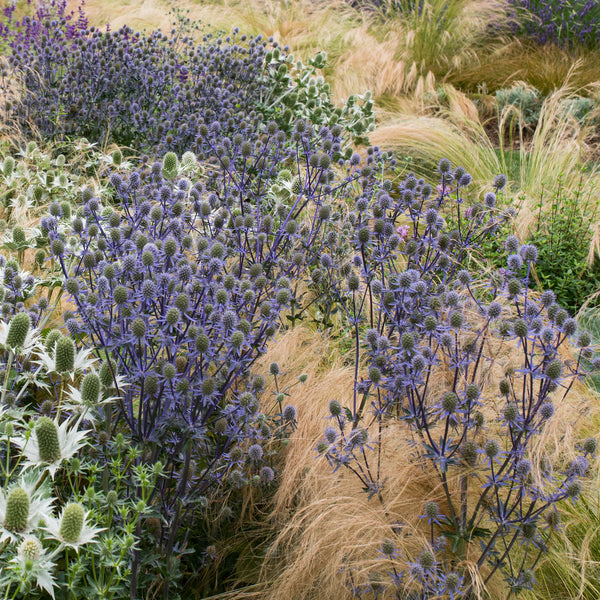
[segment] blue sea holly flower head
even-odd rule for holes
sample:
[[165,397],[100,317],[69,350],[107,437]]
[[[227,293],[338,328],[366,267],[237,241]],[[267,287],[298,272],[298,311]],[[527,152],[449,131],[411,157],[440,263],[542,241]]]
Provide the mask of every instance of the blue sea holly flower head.
[[37,587],[46,591],[54,600],[54,587],[57,585],[53,576],[52,572],[56,565],[43,547],[41,542],[37,537],[31,536],[26,536],[19,545],[16,556],[10,560],[7,568],[16,573],[20,579],[28,581],[33,581]]
[[5,541],[16,542],[22,537],[36,529],[41,521],[47,522],[51,515],[51,507],[54,501],[49,495],[47,485],[42,485],[36,489],[39,479],[39,473],[32,472],[19,477],[21,478],[6,490],[0,490],[0,543]]
[[89,430],[78,430],[79,421],[71,427],[71,420],[66,420],[60,425],[48,417],[39,417],[33,427],[27,430],[24,435],[18,436],[11,440],[21,449],[25,458],[24,468],[37,467],[48,470],[52,479],[60,467],[63,460],[67,460],[73,457],[85,443],[85,439]]
[[80,503],[70,503],[64,507],[59,518],[50,517],[45,528],[48,532],[50,536],[60,542],[63,546],[73,548],[78,552],[80,547],[85,544],[98,542],[95,538],[98,533],[104,530],[104,528],[96,528],[89,525],[88,520],[91,511],[86,512]]

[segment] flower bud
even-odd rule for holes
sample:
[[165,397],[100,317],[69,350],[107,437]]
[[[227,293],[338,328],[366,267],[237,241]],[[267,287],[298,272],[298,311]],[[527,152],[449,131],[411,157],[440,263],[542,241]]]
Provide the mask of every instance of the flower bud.
[[30,502],[28,494],[21,488],[14,488],[9,494],[6,502],[4,528],[12,532],[21,532],[26,530],[29,518]]
[[61,455],[57,427],[54,421],[48,417],[40,417],[36,423],[35,429],[38,445],[40,460],[46,463],[52,463],[60,459]]
[[60,373],[68,373],[72,371],[74,367],[75,353],[75,345],[72,339],[66,336],[61,336],[56,342],[54,353],[55,353],[55,370]]
[[83,528],[84,520],[84,509],[80,504],[74,503],[70,503],[65,508],[62,516],[59,533],[62,539],[66,542],[72,544],[76,544],[79,540]]
[[28,313],[22,312],[15,315],[12,319],[10,323],[6,341],[7,347],[14,351],[15,350],[24,346],[31,324],[31,320]]
[[81,390],[81,394],[84,405],[89,406],[95,406],[98,402],[100,391],[100,378],[94,373],[89,373],[82,379]]

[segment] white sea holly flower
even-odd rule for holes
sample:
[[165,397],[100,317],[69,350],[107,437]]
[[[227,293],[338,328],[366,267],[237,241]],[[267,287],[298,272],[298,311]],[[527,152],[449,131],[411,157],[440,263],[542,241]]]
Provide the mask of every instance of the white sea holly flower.
[[40,540],[33,536],[26,536],[19,546],[17,552],[17,556],[10,560],[9,568],[17,573],[22,579],[33,579],[38,587],[44,590],[54,599],[54,587],[56,584],[51,573],[56,565],[46,553]]
[[[22,345],[19,349],[19,354],[27,354],[36,347],[39,339],[39,331],[35,328],[29,327],[23,341]],[[6,322],[2,320],[0,323],[0,346],[7,348],[7,341],[10,329],[10,322]]]
[[[98,417],[98,407],[104,404],[110,403],[118,398],[114,396],[103,398],[101,395],[101,385],[98,377],[93,373],[88,373],[83,380],[80,388],[75,388],[70,386],[63,399],[63,405],[66,410],[78,415],[80,420],[85,419],[94,425]],[[97,392],[96,389],[96,379],[97,381]]]
[[21,448],[26,460],[24,464],[25,469],[31,466],[40,467],[48,470],[53,479],[63,460],[72,458],[84,444],[89,430],[78,431],[77,425],[70,427],[70,420],[65,420],[60,426],[53,420],[47,417],[39,417],[34,428],[27,431],[25,435],[17,437],[10,441]]
[[64,507],[59,518],[51,517],[47,523],[45,528],[51,537],[58,541],[64,546],[71,547],[78,551],[80,546],[89,543],[95,543],[96,534],[105,529],[90,526],[88,519],[90,511],[86,512],[80,504],[76,503],[70,503]]
[[47,486],[43,485],[36,489],[39,479],[39,472],[32,472],[21,477],[19,481],[5,492],[0,489],[0,542],[8,541],[15,542],[19,540],[21,536],[28,534],[36,528],[41,521],[48,521],[51,517],[51,509],[54,499],[49,497]]
[[[47,373],[59,373],[63,376],[67,373],[72,380],[76,374],[89,369],[93,366],[97,359],[91,356],[92,350],[88,348],[84,348],[73,354],[72,361],[64,361],[67,357],[59,356],[59,365],[56,365],[57,361],[54,351],[51,355],[45,348],[38,352],[38,358],[35,362],[39,365],[43,366]],[[70,369],[66,372],[61,370],[61,363],[69,362]]]

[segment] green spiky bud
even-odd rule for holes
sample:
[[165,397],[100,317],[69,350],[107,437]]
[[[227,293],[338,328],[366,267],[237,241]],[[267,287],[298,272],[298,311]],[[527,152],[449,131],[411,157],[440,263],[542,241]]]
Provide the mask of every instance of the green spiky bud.
[[436,519],[439,515],[439,508],[438,504],[434,501],[428,501],[425,506],[425,514],[428,519],[432,520]]
[[14,488],[9,494],[6,503],[4,528],[12,532],[21,532],[26,531],[29,517],[30,503],[28,494],[21,488]]
[[5,177],[8,178],[12,175],[14,169],[15,163],[14,159],[10,156],[7,156],[4,162],[3,168],[3,172]]
[[184,293],[180,293],[176,298],[174,304],[181,312],[185,313],[189,307],[190,301],[188,294]]
[[38,250],[37,250],[34,257],[34,262],[39,266],[37,267],[42,267],[46,258],[46,254],[44,250],[40,249]]
[[12,237],[13,243],[19,246],[26,244],[26,237],[24,229],[19,225],[13,227],[12,233]]
[[[99,372],[100,381],[105,388],[109,388],[112,387],[114,382],[113,377],[114,366],[108,361],[102,362]],[[111,366],[113,367],[111,370]]]
[[70,503],[65,507],[60,526],[59,534],[64,541],[71,544],[76,544],[79,540],[83,527],[85,514],[82,506],[77,503]]
[[503,413],[504,418],[508,423],[512,423],[517,420],[518,416],[519,416],[519,412],[518,408],[516,404],[511,402],[507,404],[504,408]]
[[245,408],[248,408],[254,406],[256,401],[256,397],[250,392],[245,392],[240,395],[239,400],[241,406]]
[[393,541],[389,539],[385,539],[382,544],[381,548],[382,554],[389,557],[393,555],[395,551],[395,545]]
[[129,296],[128,292],[126,287],[122,285],[119,285],[114,288],[113,295],[114,302],[118,305],[123,305],[127,303]]
[[35,429],[38,445],[40,460],[46,463],[52,463],[60,459],[60,445],[58,435],[58,430],[54,421],[48,417],[40,417],[36,423]]
[[464,319],[463,315],[461,312],[457,311],[453,311],[450,315],[449,322],[450,322],[450,326],[455,329],[459,329],[463,325]]
[[227,424],[227,419],[223,417],[221,417],[216,421],[215,426],[215,432],[222,435],[226,432],[228,423]]
[[468,385],[467,384],[466,393],[466,397],[469,402],[472,402],[478,398],[480,392],[478,384],[472,383]]
[[158,378],[152,375],[147,375],[144,381],[144,389],[145,393],[149,396],[153,396],[157,393],[158,389]]
[[117,166],[121,165],[123,157],[120,149],[116,149],[112,154],[112,158],[113,164],[117,165]]
[[558,359],[554,359],[548,363],[545,370],[545,374],[549,379],[554,380],[558,379],[561,377],[563,370],[563,366],[562,362]]
[[336,400],[331,400],[329,403],[329,411],[331,415],[335,417],[340,415],[342,411],[342,408],[340,403]]
[[144,337],[146,333],[146,325],[144,321],[141,317],[137,317],[132,323],[131,330],[134,336],[138,339],[140,339]]
[[63,216],[66,220],[71,218],[71,206],[70,202],[66,201],[65,201],[63,202],[62,202],[60,206],[61,206]]
[[415,342],[413,334],[409,332],[406,332],[402,334],[401,341],[402,348],[405,350],[411,350],[414,348]]
[[164,251],[167,256],[171,257],[175,255],[177,251],[177,242],[173,237],[172,239],[171,237],[166,239],[164,243],[163,248]]
[[524,320],[519,318],[520,319],[516,319],[513,325],[513,329],[516,336],[520,338],[525,338],[528,333],[528,325]]
[[478,456],[477,447],[476,443],[471,440],[465,442],[462,446],[461,451],[461,457],[467,466],[473,467],[476,465]]
[[511,296],[517,296],[521,291],[522,287],[521,283],[518,279],[514,278],[510,280],[509,279],[507,286],[508,291]]
[[214,392],[216,388],[216,384],[215,380],[211,377],[206,377],[208,378],[204,379],[201,386],[202,394],[206,396],[211,396]]
[[62,336],[56,341],[54,355],[55,353],[55,370],[59,373],[68,373],[73,371],[75,356],[75,345],[72,339],[66,336]]
[[454,413],[457,407],[458,403],[458,399],[457,395],[453,392],[446,392],[442,399],[442,407],[444,411],[450,414]]
[[81,394],[84,405],[89,406],[95,406],[98,401],[100,393],[100,378],[94,373],[89,373],[82,379],[81,390]]
[[181,314],[178,308],[172,307],[167,312],[165,319],[167,324],[171,326],[173,326],[177,324],[180,318]]
[[244,336],[243,332],[239,331],[236,331],[231,334],[230,339],[231,346],[235,349],[239,349],[242,345],[244,341]]
[[375,366],[371,366],[373,367],[370,367],[368,372],[369,378],[373,383],[377,384],[381,379],[381,372],[379,368]]
[[595,454],[598,448],[598,441],[594,438],[589,438],[585,440],[583,444],[583,448],[584,452],[591,454]]
[[185,151],[181,158],[182,167],[183,165],[187,169],[195,168],[197,164],[197,158],[195,154],[190,151]]
[[24,539],[19,547],[19,552],[26,560],[34,562],[38,561],[40,558],[43,550],[42,543],[37,538],[33,537],[29,537]]
[[10,323],[6,341],[7,347],[14,351],[15,349],[23,347],[31,325],[31,321],[28,313],[22,312],[13,317]]
[[494,458],[499,454],[500,450],[500,446],[496,440],[491,439],[487,441],[484,448],[486,456],[489,458]]
[[207,335],[203,333],[200,333],[196,339],[196,348],[199,352],[203,353],[207,351],[209,347],[210,343],[210,341]]
[[116,491],[114,490],[109,490],[106,495],[106,504],[111,507],[117,506],[116,505],[118,501],[118,495]]
[[162,173],[164,177],[169,178],[176,176],[178,168],[178,160],[177,155],[173,152],[167,152],[163,158],[163,164]]
[[434,566],[435,562],[435,555],[429,550],[425,550],[420,553],[419,559],[419,564],[425,569],[430,569]]
[[169,363],[165,363],[163,367],[162,372],[163,377],[167,380],[170,380],[174,378],[176,374],[176,368],[173,364]]
[[60,256],[64,254],[65,248],[64,243],[61,239],[57,238],[55,238],[51,243],[51,251],[53,255]]

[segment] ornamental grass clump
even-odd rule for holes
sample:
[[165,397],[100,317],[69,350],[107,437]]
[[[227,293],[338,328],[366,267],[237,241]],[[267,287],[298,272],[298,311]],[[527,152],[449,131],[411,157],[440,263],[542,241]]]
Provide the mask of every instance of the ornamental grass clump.
[[[585,374],[592,354],[589,335],[577,335],[577,323],[557,303],[551,290],[535,295],[530,289],[531,272],[539,254],[534,245],[522,245],[514,235],[505,240],[506,268],[484,275],[472,269],[471,252],[500,227],[505,215],[494,207],[495,196],[506,183],[506,177],[498,175],[485,203],[464,207],[465,191],[472,179],[462,168],[452,169],[448,160],[439,163],[440,182],[436,193],[430,184],[411,176],[398,183],[386,180],[365,187],[349,217],[348,260],[337,268],[325,253],[321,254],[321,277],[326,279],[354,332],[355,385],[350,406],[330,400],[328,425],[317,449],[334,470],[350,470],[371,499],[385,506],[387,494],[383,464],[387,429],[398,426],[409,440],[414,459],[434,481],[431,500],[422,505],[427,544],[414,554],[393,555],[393,571],[375,571],[379,593],[396,597],[470,597],[501,573],[513,594],[535,583],[533,572],[550,541],[560,501],[577,501],[596,445],[589,441],[576,448],[571,459],[551,461],[548,448],[539,442],[553,416],[579,377]],[[355,573],[348,576],[352,592],[360,598],[374,592],[373,581],[364,584]],[[407,548],[398,526],[391,524],[384,548]]]

